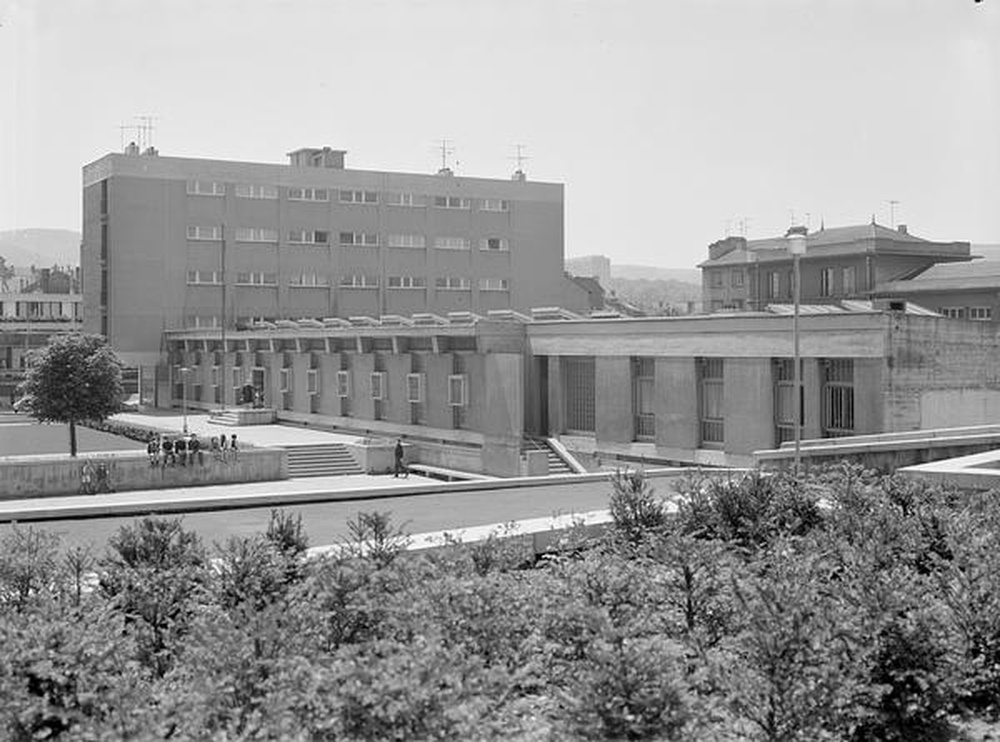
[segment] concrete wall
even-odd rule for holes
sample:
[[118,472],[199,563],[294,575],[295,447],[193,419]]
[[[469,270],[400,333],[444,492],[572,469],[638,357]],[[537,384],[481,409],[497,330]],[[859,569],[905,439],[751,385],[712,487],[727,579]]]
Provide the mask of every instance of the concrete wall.
[[11,498],[79,494],[81,486],[81,471],[85,461],[103,462],[109,467],[109,479],[114,491],[142,490],[277,480],[288,478],[286,454],[282,449],[243,448],[237,461],[216,461],[208,451],[204,455],[204,463],[187,466],[151,467],[144,453],[124,453],[84,456],[74,459],[68,456],[13,457],[0,459],[0,491],[2,497]]
[[694,451],[699,445],[699,424],[696,364],[693,358],[656,358],[654,380],[656,412],[656,446],[660,448],[676,451]]
[[633,403],[632,396],[631,358],[627,355],[595,358],[595,435],[598,440],[611,442],[626,443],[634,439]]
[[724,412],[725,416],[724,447],[728,453],[747,454],[771,444],[774,438],[774,423],[773,376],[771,359],[761,358],[739,358],[724,360]]

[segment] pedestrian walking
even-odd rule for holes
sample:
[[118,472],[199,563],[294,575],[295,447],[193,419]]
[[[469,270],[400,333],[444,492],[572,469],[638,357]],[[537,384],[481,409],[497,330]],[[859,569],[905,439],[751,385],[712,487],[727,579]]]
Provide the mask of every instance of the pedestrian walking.
[[404,464],[404,450],[401,439],[397,439],[397,441],[394,452],[395,465],[394,468],[394,478],[398,478],[401,472],[405,478],[408,478],[408,470]]

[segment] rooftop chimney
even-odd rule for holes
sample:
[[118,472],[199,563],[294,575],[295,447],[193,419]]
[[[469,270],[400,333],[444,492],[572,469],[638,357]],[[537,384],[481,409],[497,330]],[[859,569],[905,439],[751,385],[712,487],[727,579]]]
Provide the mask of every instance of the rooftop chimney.
[[346,150],[335,150],[328,147],[321,148],[301,148],[288,153],[289,164],[294,167],[307,167],[337,169],[344,169],[344,161]]
[[524,171],[518,168],[512,175],[512,180],[519,182],[526,182],[526,175]]
[[905,235],[908,235],[908,231],[907,226],[906,224],[899,224],[897,227],[898,232]]
[[140,151],[139,146],[133,141],[126,145],[124,150],[124,154],[129,155],[139,155]]

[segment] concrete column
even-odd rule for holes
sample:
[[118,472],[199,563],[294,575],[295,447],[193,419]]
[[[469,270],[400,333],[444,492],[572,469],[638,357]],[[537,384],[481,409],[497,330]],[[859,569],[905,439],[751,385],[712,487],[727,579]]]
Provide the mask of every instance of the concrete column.
[[453,418],[451,408],[448,404],[448,376],[452,373],[453,363],[451,354],[428,354],[426,358],[426,388],[425,417],[428,426],[438,428],[449,429],[453,428]]
[[854,360],[854,430],[856,434],[878,433],[883,432],[882,424],[884,413],[885,398],[882,392],[882,385],[885,362],[883,358],[867,358]]
[[802,440],[816,439],[822,437],[822,369],[819,359],[813,358],[806,358],[802,360],[803,371],[802,375],[803,391],[803,405],[804,423],[802,433]]
[[410,424],[410,404],[407,400],[407,376],[410,372],[411,360],[408,354],[386,356],[385,367],[388,383],[388,398],[383,401],[384,418],[388,421],[406,424]]
[[656,445],[660,447],[693,450],[698,447],[699,431],[697,376],[694,357],[685,358],[656,358],[655,363],[655,381]]
[[341,412],[340,399],[337,394],[337,373],[340,369],[340,353],[335,353],[321,355],[319,372],[320,396],[320,413],[326,415],[339,416]]
[[352,356],[352,373],[353,377],[351,407],[353,416],[363,420],[369,421],[374,419],[374,402],[371,396],[371,375],[375,369],[375,359],[372,353],[357,353]]
[[725,449],[726,453],[749,454],[756,450],[771,448],[774,443],[774,409],[772,367],[770,358],[727,358],[724,362],[724,379],[723,384],[725,427]]
[[311,412],[311,407],[307,376],[310,364],[309,353],[294,353],[292,359],[293,363],[291,371],[291,384],[293,400],[292,409],[297,412],[307,413]]
[[524,390],[522,386],[524,357],[520,354],[514,353],[490,353],[482,357],[482,378],[472,385],[482,389],[482,432],[488,437],[516,442],[519,447],[524,428]]
[[554,435],[559,435],[565,431],[564,388],[561,358],[557,356],[548,356],[548,410],[550,425],[550,432]]
[[598,442],[628,443],[634,439],[631,367],[630,356],[602,356],[595,358],[595,434]]

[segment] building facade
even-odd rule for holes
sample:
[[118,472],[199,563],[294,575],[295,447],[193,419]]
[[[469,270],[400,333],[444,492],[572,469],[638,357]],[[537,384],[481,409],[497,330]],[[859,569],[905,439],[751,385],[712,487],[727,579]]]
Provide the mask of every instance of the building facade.
[[[933,242],[910,234],[905,224],[891,230],[873,222],[865,225],[821,229],[808,235],[806,253],[800,258],[801,280],[801,300],[805,303],[822,303],[850,299],[870,299],[877,295],[877,288],[882,284],[904,280],[920,274],[935,264],[971,260],[969,242]],[[730,237],[709,246],[709,260],[700,264],[703,282],[703,307],[705,312],[762,310],[772,303],[791,303],[793,296],[792,273],[793,262],[784,237],[749,241],[741,237]]]
[[[669,462],[711,465],[752,465],[754,451],[773,448],[794,437],[793,342],[790,317],[765,313],[642,319],[579,319],[565,314],[545,320],[500,312],[487,319],[455,315],[449,322],[420,325],[352,322],[292,323],[272,329],[235,332],[223,343],[218,330],[192,330],[167,333],[170,387],[160,393],[174,405],[214,406],[245,382],[261,388],[281,419],[325,425],[367,434],[403,435],[420,446],[425,462],[500,475],[516,474],[523,436],[552,437],[590,465],[624,462]],[[802,316],[802,438],[807,439],[991,423],[1000,413],[1000,342],[989,324],[898,312],[839,312]]]
[[876,289],[876,296],[887,299],[913,302],[949,318],[989,322],[995,327],[1000,320],[1000,260],[975,260],[968,263],[936,265],[909,280],[891,281],[879,285]]
[[416,314],[557,306],[587,310],[587,292],[563,274],[563,185],[528,181],[520,171],[513,180],[458,177],[446,169],[434,176],[346,169],[343,152],[327,148],[295,150],[284,165],[167,157],[132,147],[124,154],[110,154],[83,168],[83,240],[81,257],[85,330],[104,334],[126,363],[152,373],[160,359],[164,331],[219,327],[234,330],[262,321],[299,318],[409,316]]

